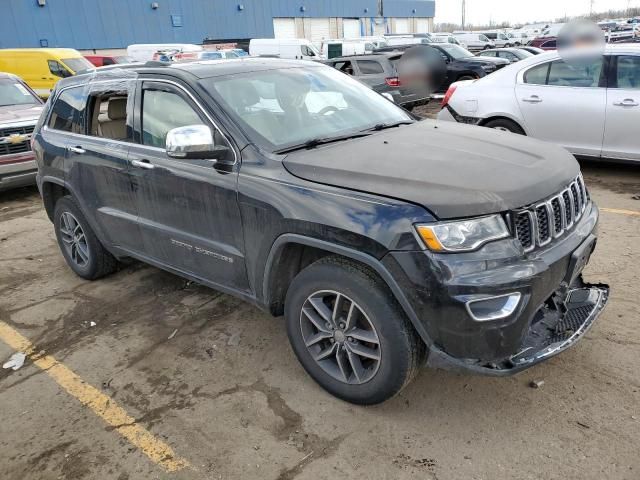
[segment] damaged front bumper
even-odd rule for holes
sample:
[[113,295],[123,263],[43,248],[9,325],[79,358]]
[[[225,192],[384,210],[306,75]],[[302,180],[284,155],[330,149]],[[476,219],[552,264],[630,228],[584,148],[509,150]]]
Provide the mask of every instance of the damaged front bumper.
[[518,373],[558,354],[572,346],[588,332],[605,307],[609,294],[609,286],[604,284],[595,285],[583,284],[581,278],[576,282],[581,285],[564,291],[556,291],[536,313],[519,351],[514,355],[500,361],[484,362],[480,360],[454,358],[434,345],[430,347],[427,365],[431,367],[490,376],[506,376]]

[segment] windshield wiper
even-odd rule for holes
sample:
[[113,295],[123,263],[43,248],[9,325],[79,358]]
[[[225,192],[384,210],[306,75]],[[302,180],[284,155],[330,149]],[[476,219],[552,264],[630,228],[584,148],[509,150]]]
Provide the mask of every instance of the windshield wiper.
[[372,127],[368,129],[362,130],[362,132],[380,131],[385,129],[394,128],[403,125],[407,125],[415,123],[414,121],[398,121],[400,122],[390,123],[387,124],[383,123],[377,124]]
[[336,142],[351,139],[367,136],[371,132],[365,131],[349,134],[332,137],[324,137],[311,139],[305,142],[282,148],[274,151],[274,153],[279,154],[289,153],[297,150],[308,149],[312,149],[322,145]]

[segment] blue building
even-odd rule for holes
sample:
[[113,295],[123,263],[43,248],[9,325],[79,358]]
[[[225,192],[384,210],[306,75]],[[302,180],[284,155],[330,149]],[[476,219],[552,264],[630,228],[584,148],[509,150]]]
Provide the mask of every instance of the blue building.
[[3,10],[0,16],[0,48],[31,47],[70,47],[82,50],[117,49],[135,43],[202,43],[205,38],[226,39],[285,37],[306,38],[316,42],[327,38],[349,37],[389,33],[419,33],[431,31],[435,9],[435,0],[157,0],[2,0]]

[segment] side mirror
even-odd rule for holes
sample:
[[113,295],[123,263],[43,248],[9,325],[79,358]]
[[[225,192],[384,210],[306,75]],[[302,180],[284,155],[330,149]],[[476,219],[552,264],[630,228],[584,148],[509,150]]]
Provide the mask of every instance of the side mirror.
[[191,125],[172,129],[168,132],[166,138],[166,151],[168,156],[173,158],[190,159],[212,159],[218,157],[215,146],[211,128],[205,125]]

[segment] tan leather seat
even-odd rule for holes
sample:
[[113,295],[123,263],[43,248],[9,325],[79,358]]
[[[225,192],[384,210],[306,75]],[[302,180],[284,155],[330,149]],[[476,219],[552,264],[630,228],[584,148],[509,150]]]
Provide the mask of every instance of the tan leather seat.
[[127,98],[111,98],[109,100],[107,112],[107,117],[106,121],[100,121],[101,114],[99,120],[99,128],[101,136],[105,138],[109,138],[119,140],[124,140],[127,138],[126,117]]

